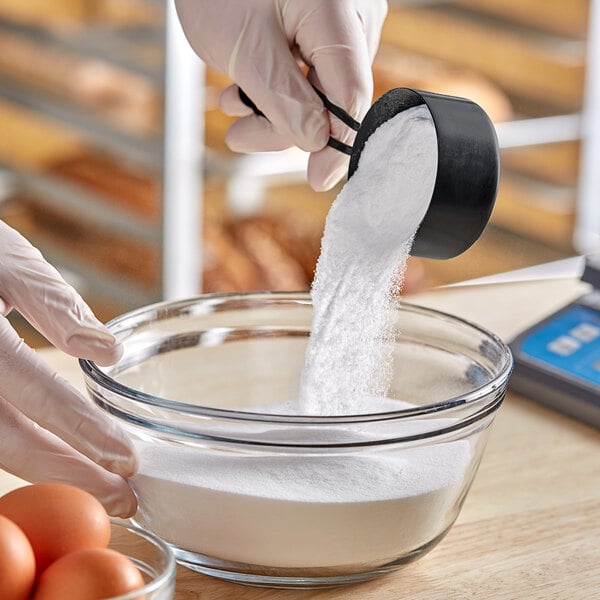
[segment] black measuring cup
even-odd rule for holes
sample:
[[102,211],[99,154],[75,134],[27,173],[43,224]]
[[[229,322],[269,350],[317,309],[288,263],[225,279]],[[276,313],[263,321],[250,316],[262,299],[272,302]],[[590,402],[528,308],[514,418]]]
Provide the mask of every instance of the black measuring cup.
[[[480,106],[468,99],[406,88],[394,88],[376,100],[360,123],[334,104],[318,89],[314,88],[328,110],[357,133],[352,147],[330,137],[327,145],[350,156],[348,179],[356,172],[365,143],[378,127],[398,114],[412,107],[425,104],[432,116],[437,138],[438,160],[435,184],[429,206],[416,234],[411,251],[412,256],[437,259],[453,258],[468,249],[481,235],[490,217],[497,194],[500,169],[499,150],[494,126],[486,113]],[[240,99],[258,115],[265,116],[240,88]]]

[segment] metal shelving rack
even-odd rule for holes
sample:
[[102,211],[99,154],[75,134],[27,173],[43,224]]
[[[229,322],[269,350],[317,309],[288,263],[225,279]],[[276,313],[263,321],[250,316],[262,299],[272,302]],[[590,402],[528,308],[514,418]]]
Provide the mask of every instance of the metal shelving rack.
[[[166,2],[164,26],[158,31],[135,31],[127,38],[107,29],[88,31],[79,35],[70,30],[69,35],[13,23],[0,23],[0,34],[9,28],[45,47],[65,51],[84,58],[99,59],[143,76],[162,88],[164,93],[164,134],[155,137],[128,132],[74,102],[37,90],[33,91],[26,83],[7,81],[0,82],[0,98],[58,123],[79,133],[95,147],[121,160],[152,170],[162,181],[162,218],[159,224],[153,224],[106,201],[96,194],[51,174],[0,163],[0,170],[10,174],[12,186],[32,195],[45,206],[56,209],[111,232],[160,246],[161,284],[160,289],[150,290],[131,281],[124,285],[122,279],[95,267],[45,240],[32,240],[52,263],[85,283],[86,292],[91,296],[96,294],[130,307],[158,300],[194,295],[200,292],[201,252],[200,227],[204,154],[202,113],[204,93],[203,65],[187,44],[171,3]],[[139,46],[145,44],[160,45],[164,51],[164,65],[160,70],[143,62]]]

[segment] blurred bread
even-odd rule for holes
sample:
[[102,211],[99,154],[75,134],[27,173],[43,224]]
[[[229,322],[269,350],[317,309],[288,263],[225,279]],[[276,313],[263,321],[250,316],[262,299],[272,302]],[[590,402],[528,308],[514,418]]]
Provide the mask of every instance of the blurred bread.
[[509,120],[514,116],[511,103],[506,94],[499,87],[483,76],[464,68],[454,67],[443,61],[402,50],[389,44],[382,44],[375,59],[373,67],[374,77],[374,100],[390,89],[398,87],[406,87],[466,98],[470,99],[481,106],[495,123]]
[[161,130],[162,106],[162,93],[156,84],[147,78],[100,59],[88,58],[35,41],[25,35],[3,31],[0,37],[0,77],[31,87],[32,93],[50,93],[87,109],[122,129],[141,135],[154,135]]
[[259,218],[246,218],[233,223],[234,238],[260,270],[264,283],[264,289],[289,291],[296,290],[304,290],[309,288],[310,283],[302,267],[290,252],[272,234],[268,225]]
[[89,152],[82,152],[81,154],[65,160],[55,162],[48,167],[47,172],[69,183],[79,186],[95,195],[98,199],[102,199],[147,220],[157,221],[161,216],[160,182],[157,177],[130,165],[125,165],[112,156]]
[[28,25],[56,28],[75,27],[92,23],[107,24],[113,26],[147,26],[160,27],[163,21],[164,10],[156,3],[140,0],[0,0],[0,16]]
[[115,276],[128,280],[142,286],[150,287],[160,285],[160,262],[157,248],[130,237],[123,236],[92,225],[76,215],[69,215],[52,208],[32,196],[20,194],[13,199],[28,211],[28,221],[21,231],[32,243],[54,248],[71,256],[80,263],[82,269],[89,265]]
[[9,102],[0,100],[0,161],[13,168],[36,171],[45,169],[55,161],[68,160],[82,152],[84,145],[83,139],[79,134],[67,129],[48,119],[29,110],[17,106]]
[[203,291],[213,293],[219,293],[237,291],[244,291],[264,289],[266,284],[258,267],[250,258],[246,252],[236,244],[235,240],[223,225],[211,220],[206,220],[204,227],[203,268]]

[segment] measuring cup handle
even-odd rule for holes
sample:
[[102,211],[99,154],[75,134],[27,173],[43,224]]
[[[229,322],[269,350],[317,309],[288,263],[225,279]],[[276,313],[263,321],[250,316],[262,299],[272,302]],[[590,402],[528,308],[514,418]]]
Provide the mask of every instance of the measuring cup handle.
[[[333,114],[348,126],[356,131],[360,128],[360,123],[354,119],[340,107],[330,102],[328,98],[319,90],[314,85],[313,88],[322,101],[326,108]],[[240,100],[257,115],[267,119],[266,115],[262,112],[245,92],[242,88],[238,88]],[[346,144],[330,136],[327,145],[345,154],[352,155],[352,146]]]

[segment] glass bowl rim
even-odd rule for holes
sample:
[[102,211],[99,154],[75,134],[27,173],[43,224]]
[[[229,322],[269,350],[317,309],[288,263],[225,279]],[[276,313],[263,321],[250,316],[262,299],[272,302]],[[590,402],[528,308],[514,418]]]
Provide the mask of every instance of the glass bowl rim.
[[[171,400],[136,390],[117,381],[108,375],[90,359],[79,359],[79,364],[85,376],[109,392],[140,403],[189,415],[239,421],[253,421],[294,424],[315,424],[356,423],[413,418],[434,413],[438,416],[445,411],[473,404],[491,394],[506,383],[511,373],[513,365],[512,353],[507,345],[495,334],[483,327],[468,320],[443,311],[400,300],[395,302],[395,307],[432,317],[454,322],[478,332],[491,341],[500,350],[502,358],[502,367],[496,376],[490,381],[466,393],[431,404],[385,412],[348,415],[286,415],[216,408]],[[109,329],[132,319],[155,311],[166,310],[176,313],[186,307],[206,302],[213,303],[217,300],[227,300],[240,299],[246,301],[271,300],[269,301],[286,300],[302,304],[310,304],[310,293],[305,291],[295,292],[263,291],[204,294],[180,300],[166,300],[141,307],[120,315],[105,324]],[[490,403],[496,402],[497,398],[491,398]]]
[[158,548],[163,556],[167,558],[167,563],[158,576],[154,578],[138,590],[112,597],[107,600],[136,600],[145,594],[159,590],[165,584],[175,577],[177,565],[173,551],[168,544],[155,534],[129,522],[123,519],[111,517],[111,526],[115,525],[126,529],[137,536],[149,542]]

